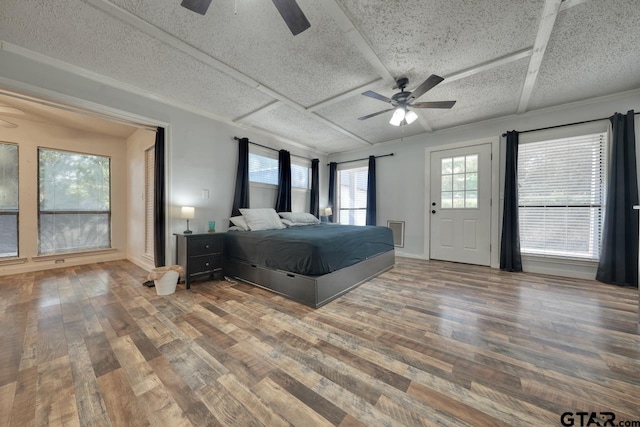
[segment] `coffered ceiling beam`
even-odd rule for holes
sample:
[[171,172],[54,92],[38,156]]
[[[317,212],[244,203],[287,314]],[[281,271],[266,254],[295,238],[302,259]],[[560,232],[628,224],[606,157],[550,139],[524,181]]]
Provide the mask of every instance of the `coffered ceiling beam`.
[[371,89],[371,87],[384,80],[381,77],[370,82],[360,86],[344,92],[343,93],[324,100],[307,108],[308,111],[314,112],[344,100],[360,94],[365,91]]
[[529,65],[521,94],[517,112],[522,113],[526,112],[529,104],[543,58],[561,5],[562,0],[545,0],[541,19],[537,34],[533,48],[533,52],[530,58]]
[[485,71],[494,68],[531,56],[533,52],[533,48],[527,48],[486,62],[451,74],[447,76],[444,76],[444,81],[439,85],[444,85]]

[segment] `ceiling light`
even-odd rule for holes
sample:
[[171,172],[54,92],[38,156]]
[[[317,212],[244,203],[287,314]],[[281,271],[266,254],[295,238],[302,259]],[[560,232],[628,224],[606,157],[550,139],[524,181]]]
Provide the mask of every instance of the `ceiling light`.
[[405,118],[405,113],[406,113],[404,108],[397,108],[394,112],[392,117],[389,123],[394,126],[401,126],[402,123]]
[[405,116],[404,118],[407,124],[410,124],[414,122],[418,117],[418,115],[413,111],[407,111]]
[[0,105],[0,114],[11,114],[22,115],[26,114],[23,111],[13,107],[2,105]]
[[17,126],[16,124],[6,121],[0,119],[0,127],[7,128],[16,128]]

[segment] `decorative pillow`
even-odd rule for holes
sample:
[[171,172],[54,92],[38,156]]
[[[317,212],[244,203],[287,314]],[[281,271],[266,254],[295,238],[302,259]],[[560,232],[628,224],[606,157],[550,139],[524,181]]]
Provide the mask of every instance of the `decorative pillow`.
[[319,219],[310,213],[296,212],[280,212],[279,214],[281,217],[294,223],[303,224],[314,224],[321,223]]
[[281,221],[286,227],[305,226],[312,225],[308,223],[297,223],[290,221],[286,219],[282,219]]
[[254,231],[287,228],[284,226],[274,208],[262,208],[260,209],[239,209],[246,221],[250,230]]
[[250,229],[245,218],[242,216],[234,216],[236,217],[231,217],[230,220],[233,224],[241,230],[244,231],[249,231]]
[[247,230],[243,230],[243,229],[239,227],[234,225],[235,226],[232,226],[228,227],[228,231],[249,231]]

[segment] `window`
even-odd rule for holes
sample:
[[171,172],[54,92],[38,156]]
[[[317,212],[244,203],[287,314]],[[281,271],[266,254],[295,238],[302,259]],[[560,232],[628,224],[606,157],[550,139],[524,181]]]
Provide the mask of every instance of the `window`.
[[519,148],[518,171],[519,211],[521,252],[525,254],[598,260],[600,253],[601,235],[603,224],[605,192],[606,145],[606,133],[594,134],[521,144]]
[[155,147],[151,147],[145,151],[145,255],[153,260],[155,255],[154,246],[154,211],[155,189]]
[[[249,178],[250,182],[268,184],[278,186],[278,176],[279,170],[277,157],[272,157],[265,154],[261,154],[249,152]],[[310,189],[310,162],[296,159],[295,163],[292,159],[291,170],[291,180],[292,188]]]
[[478,208],[478,154],[471,154],[473,155],[460,156],[441,159],[441,209],[462,208]]
[[110,159],[106,157],[39,148],[38,150],[39,172],[39,254],[49,254],[111,247],[110,234]]
[[359,167],[357,168],[338,170],[339,208],[339,215],[338,220],[340,224],[361,225],[366,225],[367,192],[368,182],[368,167]]
[[18,215],[19,211],[18,198],[18,146],[12,144],[0,143],[0,237],[0,257],[14,257],[18,256]]

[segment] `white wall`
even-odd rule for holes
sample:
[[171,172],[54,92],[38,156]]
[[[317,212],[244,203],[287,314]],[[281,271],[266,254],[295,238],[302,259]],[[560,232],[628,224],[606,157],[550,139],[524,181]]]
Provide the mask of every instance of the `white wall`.
[[[8,129],[0,127],[0,141],[19,144],[19,257],[25,263],[15,264],[5,264],[6,260],[0,260],[0,274],[7,274],[46,269],[64,266],[126,258],[127,241],[126,154],[126,143],[125,139],[25,120],[12,116],[11,121],[17,124],[17,128]],[[57,262],[49,257],[38,259],[38,147],[86,153],[110,157],[111,161],[111,235],[113,252],[80,257],[56,256]]]
[[[189,222],[193,231],[206,231],[208,220],[217,220],[217,230],[224,231],[227,227],[232,205],[237,161],[237,142],[233,140],[234,136],[247,137],[252,141],[277,149],[287,149],[293,154],[311,158],[319,158],[321,165],[326,164],[326,156],[286,144],[277,139],[175,107],[136,93],[135,89],[125,90],[109,86],[78,74],[13,53],[0,50],[0,88],[10,90],[67,104],[91,108],[121,116],[136,118],[152,124],[167,126],[167,172],[169,179],[167,191],[167,201],[169,205],[167,222],[169,233],[179,233],[185,229],[185,221],[179,218],[179,208],[184,205],[195,206],[195,219]],[[327,206],[327,171],[320,167],[320,207]],[[170,234],[167,243],[167,262],[173,262],[175,255],[175,238]],[[202,189],[209,189],[209,198],[202,198]]]
[[[428,199],[425,172],[425,148],[430,147],[499,136],[506,131],[514,129],[520,131],[611,116],[615,112],[625,112],[630,109],[640,110],[640,90],[616,95],[502,118],[459,127],[389,143],[380,144],[371,148],[328,156],[330,161],[342,161],[376,155],[394,153],[393,157],[380,158],[376,163],[377,181],[377,224],[386,225],[387,220],[396,220],[405,221],[405,247],[396,252],[415,257],[426,257],[428,250],[425,250],[425,226],[430,219],[425,213],[425,203]],[[582,277],[591,274],[591,270],[578,267],[574,268],[563,265],[543,266],[530,262],[529,267],[538,271]],[[504,156],[502,155],[500,171],[500,203],[502,198],[504,170]],[[500,152],[504,154],[504,138],[501,138]],[[492,234],[499,236],[500,229],[492,230]],[[640,129],[638,117],[636,115],[636,129]],[[636,153],[640,163],[640,149]],[[497,223],[501,224],[501,215]],[[455,114],[455,107],[450,113]]]

